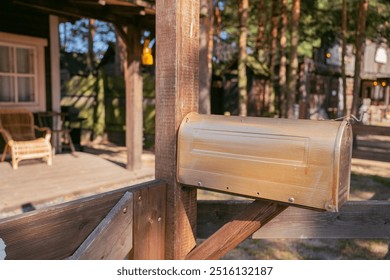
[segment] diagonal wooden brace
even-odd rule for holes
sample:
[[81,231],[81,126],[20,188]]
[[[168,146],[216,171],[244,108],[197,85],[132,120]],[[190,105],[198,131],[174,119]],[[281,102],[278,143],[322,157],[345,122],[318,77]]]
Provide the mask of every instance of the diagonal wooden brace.
[[251,204],[231,221],[226,224],[206,240],[198,246],[186,256],[186,260],[213,260],[220,259],[225,254],[247,238],[252,234],[287,208],[287,206],[272,202],[267,202],[259,200],[256,200]]
[[127,191],[119,201],[102,221],[81,245],[69,259],[73,260],[86,259],[92,260],[109,259],[123,260],[132,248],[133,244],[133,193]]

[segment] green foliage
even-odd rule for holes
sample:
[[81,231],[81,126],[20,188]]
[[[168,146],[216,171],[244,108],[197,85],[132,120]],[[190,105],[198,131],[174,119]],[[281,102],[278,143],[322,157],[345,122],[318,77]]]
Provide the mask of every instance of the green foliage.
[[[98,76],[74,76],[62,85],[62,93],[61,106],[71,106],[75,107],[80,111],[79,116],[86,119],[83,123],[83,130],[93,132],[93,138],[101,136],[108,131],[119,133],[124,133],[126,125],[125,114],[126,103],[125,96],[125,85],[123,76],[107,76],[100,70]],[[143,121],[144,129],[144,148],[152,148],[154,145],[155,117],[155,107],[154,103],[155,93],[155,76],[146,73],[143,75],[144,95]]]
[[89,130],[93,130],[94,124],[94,109],[93,107],[95,103],[97,80],[92,74],[88,76],[74,76],[69,80],[62,83],[61,94],[61,106],[69,106],[77,108],[80,111],[79,116],[86,119],[83,123],[83,128]]
[[155,131],[155,75],[145,74],[143,76],[143,92],[144,98],[143,119],[144,141],[144,146],[146,149],[154,147]]
[[369,5],[367,17],[367,29],[366,33],[367,37],[376,42],[390,42],[390,2],[387,0],[370,0]]
[[126,115],[125,110],[125,85],[122,76],[105,76],[104,80],[105,102],[105,106],[106,124],[107,128],[105,129],[115,132],[123,132],[125,128],[125,119]]
[[[331,45],[340,37],[342,20],[342,0],[311,0],[309,1],[301,0],[300,39],[300,44],[298,50],[299,54],[309,57],[312,56],[313,47],[318,47]],[[237,0],[219,0],[218,2],[222,9],[221,13],[222,17],[221,34],[214,34],[221,39],[221,44],[225,44],[231,47],[229,50],[232,54],[229,60],[223,60],[215,59],[213,64],[214,72],[221,73],[237,59],[238,41],[239,33],[237,11]],[[390,2],[387,0],[370,0],[367,19],[367,29],[366,34],[367,38],[377,42],[390,42]],[[256,48],[255,44],[258,30],[258,1],[250,1],[248,25],[248,55],[252,59],[257,59]],[[347,43],[354,43],[355,41],[359,1],[347,1],[348,12]],[[265,30],[266,41],[270,40],[270,18],[272,1],[265,1],[266,6],[263,11],[268,19],[266,22]],[[291,1],[289,1],[288,10],[288,15],[290,20],[291,6]],[[287,58],[289,55],[289,45],[287,45]]]

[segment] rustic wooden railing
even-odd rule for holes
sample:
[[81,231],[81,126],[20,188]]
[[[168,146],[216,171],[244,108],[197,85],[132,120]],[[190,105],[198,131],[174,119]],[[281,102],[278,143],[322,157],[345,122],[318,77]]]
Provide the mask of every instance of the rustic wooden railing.
[[[146,183],[58,205],[8,218],[0,221],[0,236],[6,245],[6,259],[152,259],[164,259],[165,232],[171,230],[165,227],[166,213],[166,185],[159,180]],[[293,207],[287,207],[262,201],[253,202],[244,200],[226,201],[211,201],[198,201],[197,238],[207,239],[187,255],[185,259],[218,259],[250,235],[256,239],[295,238],[293,239],[316,238],[339,238],[390,239],[390,201],[351,201],[345,204],[339,213],[319,212]]]
[[357,136],[368,136],[366,135],[375,136],[383,136],[390,137],[390,127],[384,126],[376,126],[355,124],[353,126],[354,143],[353,150],[353,156],[358,158],[388,162],[390,161],[388,153],[389,149],[388,141],[376,141],[374,145],[372,141],[366,141],[362,140]]
[[[326,212],[320,212],[294,207],[290,207],[271,221],[264,227],[260,229],[253,234],[253,238],[258,239],[266,239],[289,238],[294,239],[317,238],[342,238],[383,239],[390,239],[390,201],[383,201],[369,200],[367,201],[350,201],[345,204],[338,213]],[[210,236],[226,223],[233,218],[235,213],[242,211],[248,206],[250,202],[241,200],[233,201],[200,201],[198,204],[198,227],[197,232],[198,238],[205,239]]]
[[131,257],[137,259],[164,259],[164,250],[166,207],[166,184],[158,180],[89,197],[4,219],[0,221],[0,237],[6,245],[6,259],[64,259],[68,258],[75,259],[89,258],[94,259],[123,259],[130,253]]

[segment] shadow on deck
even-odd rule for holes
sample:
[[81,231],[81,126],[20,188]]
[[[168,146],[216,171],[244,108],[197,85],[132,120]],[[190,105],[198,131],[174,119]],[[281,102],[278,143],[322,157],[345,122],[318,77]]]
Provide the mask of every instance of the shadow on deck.
[[30,160],[21,162],[18,170],[13,170],[9,162],[4,162],[0,163],[0,219],[9,216],[32,210],[37,209],[71,200],[136,184],[154,179],[154,155],[146,152],[143,156],[143,168],[137,171],[131,172],[124,168],[126,158],[123,159],[125,151],[112,151],[112,153],[96,148],[87,150],[95,154],[84,153],[78,152],[76,158],[70,154],[63,154],[55,155],[52,167],[39,160]]

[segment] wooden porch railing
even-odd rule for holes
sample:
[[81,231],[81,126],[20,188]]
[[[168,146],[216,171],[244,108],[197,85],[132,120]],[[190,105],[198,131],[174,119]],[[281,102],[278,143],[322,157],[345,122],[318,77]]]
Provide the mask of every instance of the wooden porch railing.
[[[97,195],[4,219],[0,221],[0,237],[6,245],[6,259],[55,259],[78,258],[109,259],[114,257],[123,259],[129,252],[134,259],[164,259],[165,218],[166,214],[166,184],[158,180]],[[120,251],[122,255],[106,249],[115,245],[116,251]],[[99,242],[103,235],[112,242]],[[118,239],[122,240],[127,239],[124,243],[117,244]],[[95,247],[90,248],[91,244]]]

